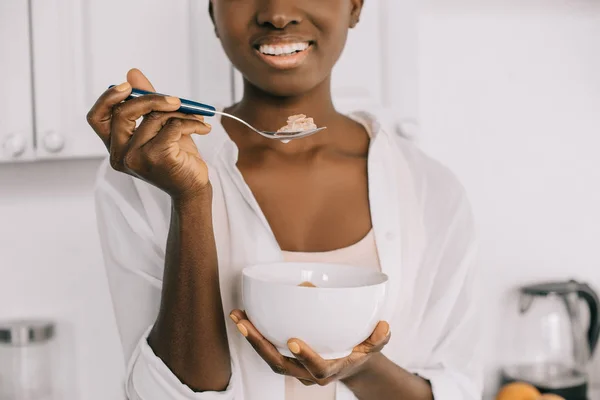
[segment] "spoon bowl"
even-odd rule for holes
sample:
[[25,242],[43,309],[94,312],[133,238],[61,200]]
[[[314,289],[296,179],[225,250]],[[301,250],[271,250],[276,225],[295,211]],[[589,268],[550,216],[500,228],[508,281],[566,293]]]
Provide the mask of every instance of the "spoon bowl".
[[[315,129],[306,130],[302,131],[292,131],[278,132],[266,131],[260,130],[254,127],[245,121],[237,117],[227,113],[215,110],[211,110],[212,113],[221,115],[235,120],[243,124],[255,132],[265,137],[270,139],[279,140],[283,143],[287,143],[292,140],[304,138],[312,135],[326,129],[326,127],[322,127]],[[197,110],[200,111],[202,107],[198,107]],[[187,106],[190,107],[195,107],[193,106]]]

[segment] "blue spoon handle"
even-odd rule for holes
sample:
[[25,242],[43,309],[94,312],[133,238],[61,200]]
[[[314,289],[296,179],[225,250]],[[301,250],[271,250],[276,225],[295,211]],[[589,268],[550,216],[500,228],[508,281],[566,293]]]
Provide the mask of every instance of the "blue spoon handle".
[[[211,117],[215,115],[216,108],[212,106],[204,104],[181,98],[180,99],[181,103],[181,107],[176,111],[188,114],[192,114],[206,116]],[[125,100],[141,97],[145,95],[153,94],[167,96],[163,94],[133,88],[129,97]],[[108,87],[111,88],[116,85],[112,85]]]

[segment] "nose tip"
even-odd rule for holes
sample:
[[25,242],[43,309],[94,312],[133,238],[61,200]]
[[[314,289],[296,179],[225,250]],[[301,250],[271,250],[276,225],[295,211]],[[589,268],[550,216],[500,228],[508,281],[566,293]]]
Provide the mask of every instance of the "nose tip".
[[298,21],[287,16],[283,14],[277,14],[270,21],[273,26],[278,29],[284,29],[287,25],[297,23]]
[[283,7],[283,5],[271,4],[263,10],[258,13],[257,18],[257,23],[261,26],[270,26],[276,29],[283,29],[290,25],[297,24],[302,21],[302,17],[299,12],[289,7]]

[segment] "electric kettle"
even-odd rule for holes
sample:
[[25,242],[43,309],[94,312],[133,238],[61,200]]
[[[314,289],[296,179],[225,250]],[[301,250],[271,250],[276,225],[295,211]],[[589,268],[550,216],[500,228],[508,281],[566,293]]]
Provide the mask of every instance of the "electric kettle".
[[588,400],[589,371],[592,356],[598,342],[600,332],[599,297],[589,285],[572,280],[560,282],[550,282],[524,286],[519,289],[515,305],[517,313],[512,310],[512,321],[508,321],[503,352],[504,359],[501,371],[503,384],[517,381],[531,384],[538,388],[540,392],[557,394],[568,400]]

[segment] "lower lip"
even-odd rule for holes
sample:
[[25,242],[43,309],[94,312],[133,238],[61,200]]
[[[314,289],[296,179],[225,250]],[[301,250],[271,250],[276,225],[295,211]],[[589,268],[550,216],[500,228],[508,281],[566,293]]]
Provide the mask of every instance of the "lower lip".
[[273,68],[282,70],[286,70],[295,68],[302,64],[308,55],[312,48],[311,44],[307,49],[290,55],[283,56],[281,55],[277,56],[267,55],[262,53],[258,50],[255,50],[263,61]]

